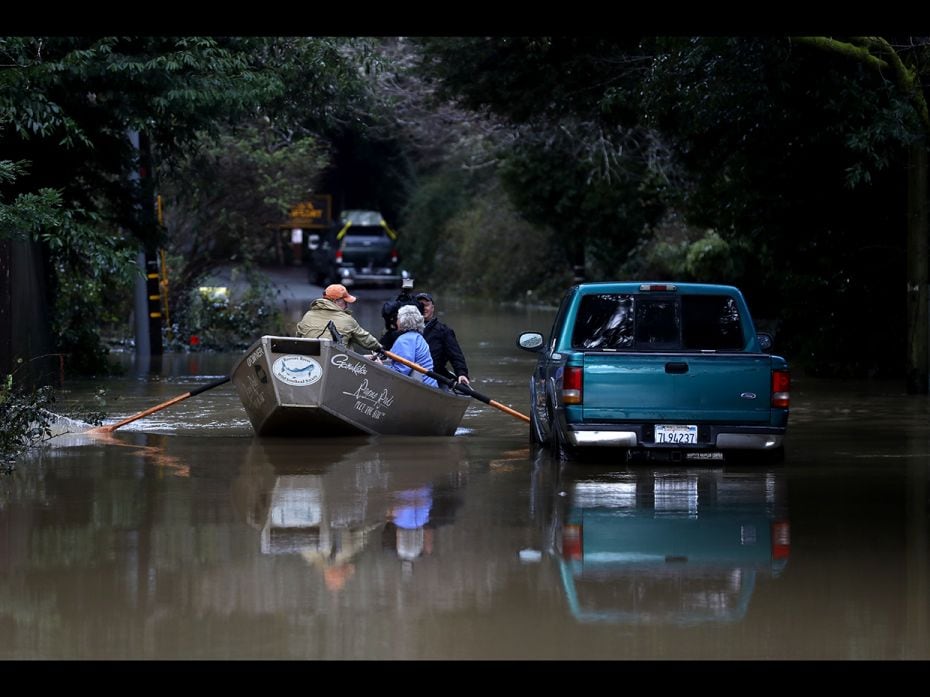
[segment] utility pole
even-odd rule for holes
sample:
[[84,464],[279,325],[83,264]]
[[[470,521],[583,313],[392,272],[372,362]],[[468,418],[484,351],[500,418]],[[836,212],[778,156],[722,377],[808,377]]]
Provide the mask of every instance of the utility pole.
[[163,353],[162,330],[162,314],[158,247],[159,231],[156,213],[156,204],[150,141],[144,132],[130,131],[129,138],[137,154],[137,166],[130,174],[136,198],[134,222],[136,236],[142,243],[142,248],[138,254],[137,261],[142,277],[137,280],[135,291],[135,327],[137,356],[159,356]]

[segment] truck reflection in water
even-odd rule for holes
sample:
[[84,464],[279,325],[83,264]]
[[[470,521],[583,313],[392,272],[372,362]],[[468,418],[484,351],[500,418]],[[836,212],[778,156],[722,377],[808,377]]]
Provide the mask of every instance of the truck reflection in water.
[[460,499],[457,489],[464,484],[467,462],[457,444],[446,439],[431,439],[412,450],[408,441],[399,438],[389,442],[332,439],[331,443],[316,443],[306,449],[291,443],[253,443],[251,455],[239,478],[235,496],[250,525],[259,530],[262,554],[299,554],[311,565],[320,569],[327,589],[340,591],[355,574],[358,556],[376,540],[400,562],[404,575],[411,573],[414,560],[431,552],[432,528],[450,521]]
[[593,476],[582,471],[564,483],[562,501],[557,505],[554,543],[568,605],[579,621],[648,624],[689,624],[738,621],[745,615],[758,578],[779,576],[787,564],[790,547],[784,480],[773,471],[726,472],[718,469],[650,469]]

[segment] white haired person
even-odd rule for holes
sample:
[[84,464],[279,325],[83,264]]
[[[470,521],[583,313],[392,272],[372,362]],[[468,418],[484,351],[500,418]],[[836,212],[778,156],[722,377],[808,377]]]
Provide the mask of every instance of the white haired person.
[[[399,308],[397,315],[397,329],[399,333],[392,346],[392,352],[409,361],[417,364],[430,371],[433,369],[433,362],[427,342],[421,334],[425,323],[422,315],[416,305],[406,305]],[[389,366],[402,374],[409,375],[413,372],[413,368],[393,360]],[[425,374],[421,374],[422,382],[433,387],[438,387],[438,382],[433,378]]]

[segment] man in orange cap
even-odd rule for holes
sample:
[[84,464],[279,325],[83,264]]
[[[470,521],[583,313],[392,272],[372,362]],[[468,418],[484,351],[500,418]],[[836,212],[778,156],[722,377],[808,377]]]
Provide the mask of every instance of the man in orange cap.
[[344,338],[347,344],[354,344],[373,352],[379,352],[382,348],[378,340],[370,333],[361,327],[351,314],[348,308],[349,304],[356,302],[357,298],[349,293],[343,284],[331,284],[324,289],[323,296],[313,301],[309,309],[297,325],[297,336],[303,338],[331,338],[328,329],[328,324],[331,320],[338,331]]

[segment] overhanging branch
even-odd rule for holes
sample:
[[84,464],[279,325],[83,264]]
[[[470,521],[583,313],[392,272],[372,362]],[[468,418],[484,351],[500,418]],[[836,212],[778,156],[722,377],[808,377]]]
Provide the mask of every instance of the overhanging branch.
[[[814,37],[800,36],[790,38],[795,43],[802,44],[848,57],[862,62],[878,70],[891,70],[895,83],[909,98],[926,132],[930,134],[930,116],[918,75],[915,71],[904,64],[896,50],[883,37],[851,37],[847,42],[827,37]],[[884,58],[874,54],[873,50],[881,53]]]

